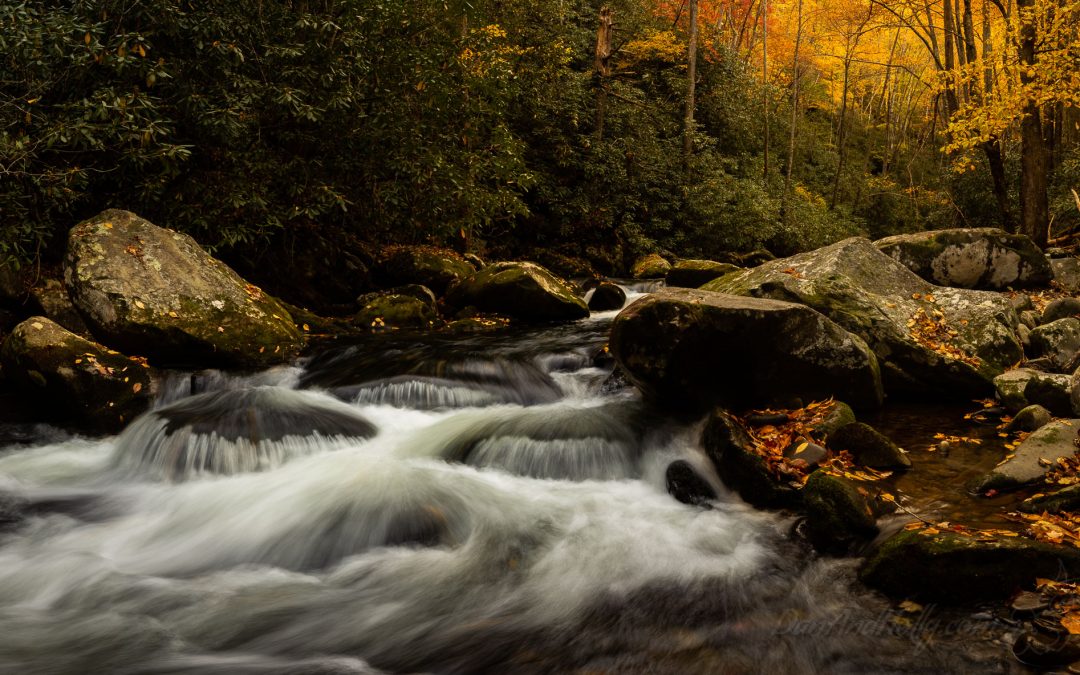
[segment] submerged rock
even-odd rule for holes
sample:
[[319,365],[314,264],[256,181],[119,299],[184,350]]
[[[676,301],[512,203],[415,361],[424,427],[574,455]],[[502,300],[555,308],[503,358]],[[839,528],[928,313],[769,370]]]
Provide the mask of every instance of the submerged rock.
[[803,504],[807,514],[807,533],[810,540],[818,550],[833,553],[843,553],[849,551],[858,542],[871,540],[878,532],[875,514],[869,494],[850,480],[818,470],[810,474],[803,489]]
[[626,294],[624,290],[616,284],[609,281],[604,281],[597,285],[590,298],[588,304],[588,308],[592,311],[607,311],[621,309],[624,305],[626,301]]
[[136,361],[72,333],[45,317],[33,317],[18,325],[4,341],[0,353],[4,374],[30,395],[46,401],[53,412],[62,411],[76,416],[81,422],[99,430],[116,431],[149,406],[155,386],[154,372]]
[[820,400],[835,395],[863,407],[876,407],[883,401],[877,361],[864,342],[815,311],[798,304],[687,289],[665,289],[630,304],[614,321],[610,344],[612,352],[631,380],[652,400],[663,406],[701,410],[716,404],[751,405],[800,397],[806,400]]
[[1077,450],[1075,443],[1078,428],[1080,428],[1080,419],[1056,420],[1031,433],[1015,450],[1012,457],[1006,460],[981,479],[976,486],[976,491],[985,492],[992,489],[999,491],[1012,489],[1040,481],[1060,457],[1072,457]]
[[235,474],[273,468],[296,456],[309,454],[336,444],[368,438],[376,433],[376,428],[351,406],[324,395],[269,386],[216,391],[189,397],[146,414],[134,422],[117,441],[114,460],[120,468],[160,478],[183,479],[203,474]]
[[744,501],[754,506],[766,508],[779,508],[795,506],[801,502],[800,485],[777,476],[770,470],[763,457],[755,451],[753,442],[741,424],[735,417],[723,410],[717,409],[710,416],[703,433],[702,440],[704,450],[716,469],[720,478],[728,488],[736,491]]
[[944,603],[964,603],[1007,598],[1020,587],[1031,585],[1036,577],[1067,578],[1080,573],[1080,550],[1069,547],[1051,545],[1020,537],[974,537],[946,531],[931,533],[927,530],[902,531],[885,542],[867,559],[860,571],[860,578],[867,584],[893,597],[915,598]]
[[504,315],[524,321],[535,322],[566,321],[587,317],[589,313],[588,308],[569,283],[555,276],[541,266],[527,262],[503,262],[491,264],[454,286],[447,296],[447,303],[456,307],[475,307],[481,311]]
[[906,469],[911,467],[911,461],[907,456],[895,443],[872,427],[863,423],[855,422],[840,428],[828,438],[829,447],[834,451],[849,451],[857,464],[876,469]]
[[631,268],[631,274],[634,279],[657,279],[664,278],[671,269],[671,264],[656,252],[643,256],[634,262]]
[[697,288],[708,282],[740,269],[737,265],[708,260],[692,259],[683,259],[676,262],[667,273],[666,278],[667,287],[674,287]]
[[95,336],[111,347],[147,357],[156,364],[190,366],[263,366],[288,360],[298,352],[303,341],[288,312],[280,303],[245,281],[224,264],[207,254],[191,237],[156,226],[128,211],[110,210],[75,226],[70,232],[65,267],[65,283],[72,300]]
[[756,268],[734,273],[703,286],[707,290],[796,302],[812,307],[865,340],[879,359],[886,389],[965,397],[992,392],[992,379],[1022,358],[1022,350],[1015,334],[1017,316],[1006,298],[996,293],[933,286],[882,252],[864,238],[851,238],[817,250],[764,264]]
[[874,242],[878,248],[928,281],[945,286],[967,288],[1000,289],[1011,287],[1046,286],[1054,276],[1044,252],[1028,236],[1008,233],[998,228],[956,228],[891,236]]
[[453,251],[423,246],[397,246],[388,248],[376,263],[374,269],[377,280],[385,287],[394,287],[417,284],[427,287],[440,296],[446,293],[449,287],[467,278],[476,272],[476,268]]

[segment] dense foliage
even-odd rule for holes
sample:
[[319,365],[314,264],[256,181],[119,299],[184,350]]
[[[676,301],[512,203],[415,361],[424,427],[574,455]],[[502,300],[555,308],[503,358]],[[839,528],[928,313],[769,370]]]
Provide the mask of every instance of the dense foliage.
[[[872,235],[955,224],[995,224],[987,178],[977,159],[957,163],[942,156],[934,116],[912,106],[902,130],[873,99],[875,85],[845,90],[842,110],[819,69],[795,59],[760,78],[754,44],[734,44],[709,29],[702,33],[692,157],[683,157],[683,103],[687,85],[685,16],[681,9],[635,0],[609,2],[618,27],[611,74],[601,77],[593,70],[599,2],[584,0],[448,3],[432,0],[244,0],[211,4],[177,0],[87,0],[24,3],[0,2],[0,257],[25,261],[54,250],[72,223],[105,207],[128,208],[164,225],[188,231],[213,248],[252,253],[276,242],[345,235],[376,243],[420,242],[517,252],[543,247],[580,255],[614,271],[639,252],[664,248],[691,257],[766,246],[782,254],[860,232]],[[1062,189],[1080,162],[1075,152],[1060,161],[1056,209],[1073,208]],[[774,141],[767,172],[762,122],[768,119]],[[787,168],[785,152],[790,135],[793,161]],[[794,72],[802,80],[795,100]]]

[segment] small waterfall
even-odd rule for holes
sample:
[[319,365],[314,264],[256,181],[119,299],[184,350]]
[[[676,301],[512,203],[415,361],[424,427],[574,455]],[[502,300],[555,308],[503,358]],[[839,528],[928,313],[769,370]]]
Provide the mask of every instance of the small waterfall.
[[385,405],[422,410],[436,410],[471,407],[483,407],[511,401],[499,396],[498,392],[485,389],[479,386],[449,379],[419,376],[399,376],[351,386],[334,388],[329,392],[340,399],[360,405]]
[[233,474],[274,468],[294,457],[305,455],[374,435],[376,428],[353,408],[323,394],[272,387],[226,389],[184,398],[175,403],[146,413],[130,425],[117,440],[114,456],[114,464],[123,471],[175,480],[202,474]]

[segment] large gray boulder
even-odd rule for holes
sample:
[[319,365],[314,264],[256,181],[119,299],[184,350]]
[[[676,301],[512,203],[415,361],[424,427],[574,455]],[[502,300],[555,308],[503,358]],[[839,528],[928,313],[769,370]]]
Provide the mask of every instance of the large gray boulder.
[[1040,481],[1060,457],[1072,457],[1077,449],[1075,443],[1080,419],[1066,419],[1053,421],[1030,434],[1015,450],[1010,458],[1006,459],[978,482],[975,489],[980,492],[1009,490]]
[[866,238],[851,238],[826,247],[728,275],[702,286],[707,290],[802,303],[817,310],[867,342],[878,357],[887,390],[944,393],[960,396],[985,395],[993,390],[992,379],[1022,358],[1022,349],[1016,337],[1017,315],[1007,299],[998,293],[938,287],[927,282],[879,250]]
[[1057,320],[1037,327],[1030,332],[1030,346],[1028,357],[1045,357],[1054,372],[1065,372],[1069,365],[1073,365],[1077,353],[1080,349],[1080,319],[1070,317]]
[[1055,258],[1050,260],[1050,264],[1053,271],[1054,279],[1058,286],[1071,293],[1075,293],[1080,292],[1080,258],[1073,256],[1065,258]]
[[31,317],[17,326],[0,346],[0,358],[5,376],[33,398],[47,402],[50,412],[73,416],[80,422],[102,431],[116,431],[149,406],[155,386],[154,372],[141,363],[74,334],[46,317]]
[[471,306],[483,312],[499,314],[529,322],[544,322],[573,320],[589,316],[588,307],[571,285],[539,265],[529,262],[501,262],[491,264],[460,282],[451,289],[446,298],[448,305],[461,308]]
[[160,365],[197,366],[263,366],[284,361],[296,355],[303,341],[288,312],[280,303],[237,275],[233,270],[204,251],[190,236],[156,226],[130,212],[110,209],[73,227],[69,235],[64,271],[68,293],[94,335],[109,346],[133,354],[139,354]]
[[665,406],[703,409],[715,405],[749,406],[758,403],[768,404],[799,397],[806,401],[836,396],[858,407],[877,407],[883,398],[877,360],[863,341],[812,309],[799,304],[729,295],[694,289],[665,289],[637,301],[621,312],[613,322],[610,349],[629,378],[651,399]]
[[1054,276],[1050,264],[1043,252],[1026,235],[1012,234],[996,228],[959,228],[898,235],[877,240],[875,246],[926,280],[939,285],[964,288],[1001,289],[1007,287],[1047,286]]

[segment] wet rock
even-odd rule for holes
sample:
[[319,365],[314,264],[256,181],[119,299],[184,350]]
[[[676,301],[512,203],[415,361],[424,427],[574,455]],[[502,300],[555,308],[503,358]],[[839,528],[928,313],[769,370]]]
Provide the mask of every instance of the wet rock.
[[1068,365],[1072,363],[1080,349],[1080,319],[1070,317],[1056,320],[1039,326],[1030,332],[1030,343],[1031,347],[1029,356],[1049,358],[1055,372],[1064,372]]
[[1048,304],[1040,318],[1040,324],[1046,324],[1065,318],[1071,318],[1080,317],[1080,298],[1069,297],[1055,299]]
[[353,407],[322,394],[274,387],[254,387],[217,391],[191,396],[142,416],[128,427],[117,441],[114,460],[117,465],[140,475],[176,480],[207,474],[233,474],[271,469],[294,457],[324,450],[334,444],[370,438],[377,429]]
[[1046,609],[1049,605],[1045,598],[1039,593],[1023,591],[1013,598],[1009,605],[1014,617],[1020,618],[1024,618],[1032,616]]
[[452,250],[423,246],[395,246],[387,249],[374,265],[375,278],[383,287],[394,287],[417,284],[427,287],[440,296],[444,295],[451,286],[467,278],[476,272],[475,267]]
[[474,306],[481,311],[504,315],[524,321],[534,322],[567,321],[587,317],[589,312],[584,300],[577,295],[569,283],[555,276],[541,266],[526,262],[501,262],[491,264],[455,285],[447,295],[447,304],[456,307]]
[[1032,432],[1048,424],[1052,419],[1052,415],[1049,410],[1039,404],[1034,404],[1026,407],[1019,411],[1005,427],[1006,432],[1020,431],[1027,432]]
[[588,302],[588,306],[591,311],[606,311],[620,309],[624,306],[626,299],[626,293],[621,287],[611,282],[605,281],[598,284]]
[[1076,450],[1074,443],[1080,423],[1079,419],[1056,420],[1040,428],[1025,439],[1015,450],[1012,458],[1005,461],[977,482],[976,489],[979,493],[993,489],[999,491],[1013,489],[1042,480],[1046,473],[1060,457],[1072,457]]
[[885,541],[865,562],[859,573],[863,582],[893,597],[912,598],[944,603],[967,603],[1006,598],[1020,587],[1031,585],[1036,577],[1057,578],[1060,573],[1070,577],[1080,572],[1080,550],[1047,544],[1021,537],[973,537],[945,531],[928,534],[928,530],[904,530]]
[[784,452],[785,457],[802,462],[808,467],[815,467],[829,457],[829,450],[817,444],[803,440],[791,444]]
[[1080,636],[1071,634],[1063,627],[1055,631],[1039,630],[1036,625],[1025,630],[1017,639],[1012,648],[1013,654],[1021,663],[1042,668],[1065,666],[1080,659]]
[[840,428],[828,438],[829,447],[834,451],[849,451],[857,464],[876,469],[894,470],[911,468],[911,461],[907,456],[895,443],[872,427],[863,423],[855,422]]
[[4,341],[0,353],[0,358],[5,376],[15,383],[29,396],[47,402],[49,411],[73,415],[81,422],[97,430],[116,431],[149,406],[155,386],[154,372],[136,361],[72,333],[45,317],[33,317],[18,325]]
[[1075,511],[1080,510],[1080,485],[1074,485],[1043,494],[1036,494],[1023,501],[1017,508],[1021,511],[1029,513],[1058,513],[1064,511]]
[[878,532],[874,511],[870,504],[871,500],[865,490],[847,479],[818,470],[810,475],[803,489],[803,502],[807,517],[807,534],[817,550],[832,553],[846,553],[858,542],[872,539]]
[[668,272],[666,278],[667,286],[674,287],[697,288],[704,284],[741,268],[733,264],[699,259],[683,259],[677,261]]
[[1080,258],[1073,256],[1062,258],[1054,258],[1049,261],[1054,275],[1054,281],[1062,288],[1069,292],[1074,293],[1080,292]]
[[663,406],[699,410],[715,405],[765,405],[793,397],[819,401],[835,394],[865,407],[875,407],[883,401],[876,360],[863,342],[815,311],[797,304],[688,289],[665,289],[634,302],[614,319],[610,347],[618,362],[648,398]]
[[766,508],[777,508],[790,507],[800,503],[802,495],[797,485],[791,481],[779,478],[770,471],[764,459],[754,451],[753,442],[738,420],[725,411],[717,409],[711,415],[704,430],[702,440],[705,451],[725,485],[738,493],[743,500],[754,506]]
[[[1017,316],[1005,297],[997,293],[932,286],[881,251],[865,238],[852,238],[819,249],[729,275],[705,285],[703,289],[803,303],[819,311],[865,340],[879,358],[886,389],[962,397],[984,395],[992,390],[992,379],[1022,358],[1022,350],[1015,334]],[[920,331],[925,323],[933,323],[935,337],[929,341]]]
[[84,337],[91,338],[89,329],[73,304],[64,286],[59,280],[47,279],[30,290],[30,294],[40,309],[40,313],[69,331]]
[[678,501],[692,505],[703,505],[718,497],[710,484],[703,478],[697,472],[690,463],[684,460],[677,460],[668,466],[665,475],[667,490]]
[[652,253],[641,257],[635,261],[631,267],[631,274],[634,279],[643,279],[664,278],[671,269],[671,264],[665,259],[657,253]]
[[[1007,371],[994,379],[997,398],[1009,413],[1015,414],[1029,405],[1036,404],[1042,405],[1058,416],[1071,416],[1073,408],[1071,397],[1071,381],[1068,375],[1046,373],[1030,368],[1019,368]],[[1034,401],[1028,396],[1034,396]]]
[[94,335],[111,347],[147,357],[158,364],[184,366],[238,366],[259,367],[290,360],[302,345],[301,337],[285,307],[208,254],[191,237],[156,226],[128,211],[110,210],[75,226],[70,232],[64,272],[68,293]]
[[928,281],[939,285],[964,288],[1001,289],[1008,287],[1045,286],[1052,280],[1052,269],[1043,251],[1027,236],[1009,233],[997,228],[960,228],[896,235],[876,241],[875,245],[885,253]]

